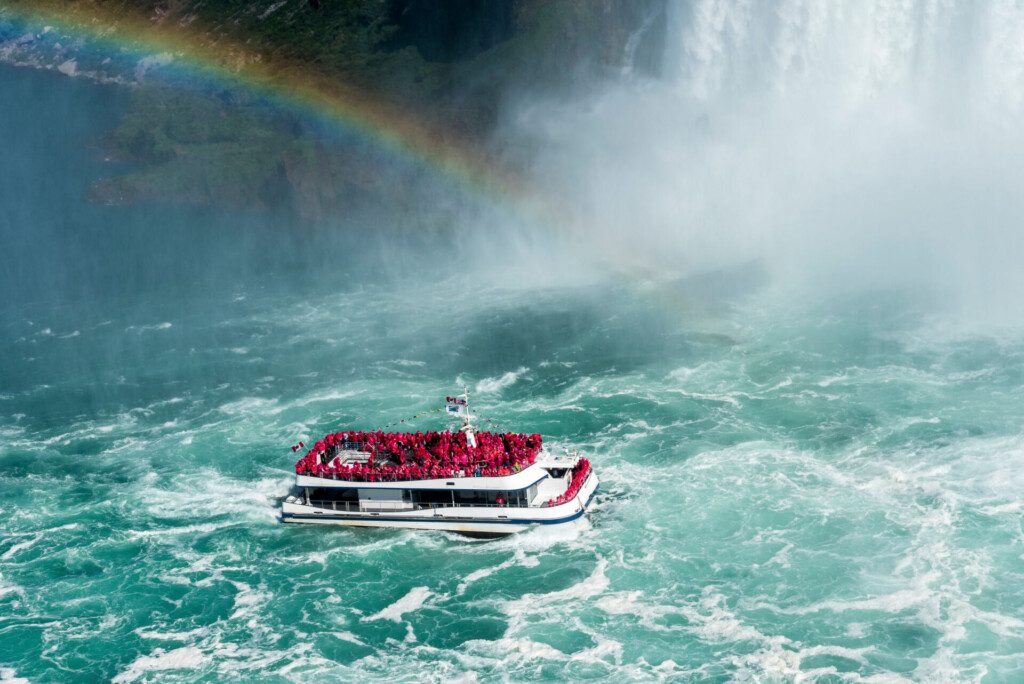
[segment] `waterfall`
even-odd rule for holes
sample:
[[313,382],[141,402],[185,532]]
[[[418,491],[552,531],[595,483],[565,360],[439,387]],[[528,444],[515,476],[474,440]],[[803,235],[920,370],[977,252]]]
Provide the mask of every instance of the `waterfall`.
[[637,52],[645,38],[658,20],[664,18],[665,10],[664,6],[654,3],[649,9],[640,25],[632,31],[627,40],[623,52],[621,74],[622,78],[627,79],[634,76]]
[[1024,258],[1024,199],[1016,181],[1024,175],[1024,132],[1020,124],[1024,94],[1024,3],[1000,0],[985,4],[944,0],[880,0],[844,3],[807,0],[700,0],[669,5],[668,45],[661,79],[626,79],[595,94],[578,107],[533,107],[520,120],[540,142],[536,168],[538,186],[553,189],[574,214],[580,245],[598,262],[646,279],[758,259],[771,265],[777,279],[798,281],[816,292],[823,287],[921,287],[991,303],[1024,286],[1018,263]]
[[672,3],[670,36],[675,38],[668,69],[679,87],[698,100],[710,104],[733,98],[771,95],[776,103],[808,89],[842,107],[855,107],[896,92],[923,105],[945,104],[992,122],[1018,116],[1024,99],[1024,4],[1011,0],[996,0],[984,3],[950,0],[876,0],[846,3],[811,0],[781,0],[772,4],[746,0],[699,0],[691,4]]

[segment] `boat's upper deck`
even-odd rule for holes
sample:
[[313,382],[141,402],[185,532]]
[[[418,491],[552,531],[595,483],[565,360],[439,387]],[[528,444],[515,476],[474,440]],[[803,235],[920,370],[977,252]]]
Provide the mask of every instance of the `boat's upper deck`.
[[[402,433],[348,431],[330,434],[316,443],[295,465],[296,473],[302,486],[322,486],[326,481],[339,483],[333,486],[353,486],[349,483],[368,485],[401,482],[421,484],[430,480],[436,486],[447,487],[449,482],[473,477],[475,486],[488,484],[488,480],[506,480],[528,469],[542,452],[542,436],[511,433],[474,432],[469,439],[464,431]],[[546,467],[572,467],[568,460],[564,466],[554,462]],[[535,478],[543,475],[539,468],[535,470]]]
[[372,481],[336,479],[330,476],[297,475],[296,484],[300,487],[339,489],[345,488],[365,490],[382,489],[477,491],[497,491],[502,492],[520,490],[525,490],[549,478],[549,471],[535,464],[509,475],[492,477],[467,475],[444,478],[411,479],[403,480],[379,479]]

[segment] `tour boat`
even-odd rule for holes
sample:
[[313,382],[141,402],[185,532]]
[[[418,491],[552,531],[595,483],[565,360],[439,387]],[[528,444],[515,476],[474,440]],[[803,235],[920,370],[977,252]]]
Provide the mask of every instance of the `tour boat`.
[[[598,488],[598,479],[588,460],[575,451],[555,454],[543,448],[540,434],[497,433],[474,430],[467,393],[447,399],[446,412],[461,416],[464,424],[456,431],[403,433],[376,431],[346,431],[329,434],[312,446],[295,465],[296,487],[281,505],[283,522],[443,530],[481,536],[509,535],[532,526],[573,524],[585,514]],[[306,447],[301,441],[292,451]]]

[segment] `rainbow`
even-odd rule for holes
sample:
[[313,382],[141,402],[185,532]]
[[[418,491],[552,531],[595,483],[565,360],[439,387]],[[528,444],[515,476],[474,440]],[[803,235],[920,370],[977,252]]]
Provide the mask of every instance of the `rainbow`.
[[101,45],[143,56],[171,53],[177,68],[184,67],[208,78],[249,89],[280,105],[309,113],[339,125],[346,131],[379,147],[431,170],[476,195],[504,204],[511,199],[530,204],[529,194],[519,179],[500,169],[472,148],[454,143],[443,131],[413,117],[365,89],[313,72],[310,65],[271,60],[227,39],[202,35],[198,30],[176,22],[157,22],[130,11],[113,12],[96,4],[64,3],[48,0],[28,2],[0,0],[0,9],[27,23],[52,26],[64,33],[87,38]]

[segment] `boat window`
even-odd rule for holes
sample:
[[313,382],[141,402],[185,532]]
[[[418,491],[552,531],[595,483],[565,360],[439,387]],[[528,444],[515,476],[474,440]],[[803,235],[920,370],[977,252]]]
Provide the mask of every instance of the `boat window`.
[[321,501],[339,501],[358,502],[358,495],[356,489],[346,488],[308,488],[309,499]]
[[452,497],[453,493],[458,494],[450,490],[411,490],[411,502],[418,504],[431,504],[435,505],[444,504],[450,505],[453,501]]

